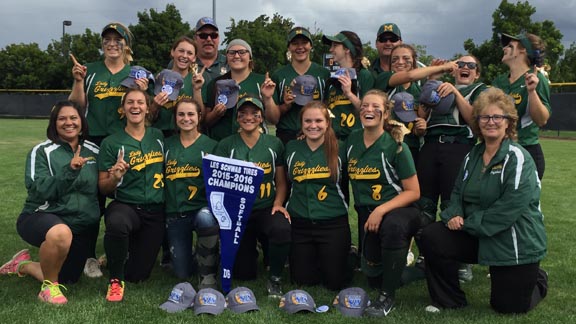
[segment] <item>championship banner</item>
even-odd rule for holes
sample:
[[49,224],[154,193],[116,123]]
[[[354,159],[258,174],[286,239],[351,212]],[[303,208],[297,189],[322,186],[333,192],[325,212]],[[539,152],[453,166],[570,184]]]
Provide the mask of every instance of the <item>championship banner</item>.
[[257,194],[264,174],[263,169],[250,162],[210,155],[203,156],[203,170],[206,193],[210,209],[218,221],[220,229],[221,255],[221,280],[223,293],[228,293],[231,289],[232,271],[236,254]]

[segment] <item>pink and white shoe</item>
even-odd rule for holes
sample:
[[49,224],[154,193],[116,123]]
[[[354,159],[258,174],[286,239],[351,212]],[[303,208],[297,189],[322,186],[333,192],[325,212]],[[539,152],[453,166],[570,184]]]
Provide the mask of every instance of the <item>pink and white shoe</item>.
[[0,267],[0,275],[11,275],[18,274],[19,276],[23,276],[17,271],[19,270],[19,266],[22,262],[29,261],[30,261],[31,258],[28,249],[24,249],[15,254],[10,261],[9,261]]

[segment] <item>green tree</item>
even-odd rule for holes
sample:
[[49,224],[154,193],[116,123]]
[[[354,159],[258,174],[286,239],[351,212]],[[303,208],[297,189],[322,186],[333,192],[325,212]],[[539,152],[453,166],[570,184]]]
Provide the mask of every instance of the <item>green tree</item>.
[[563,36],[555,26],[553,22],[546,20],[542,22],[532,22],[531,17],[537,10],[528,1],[513,3],[503,0],[493,14],[492,34],[492,38],[477,46],[471,39],[467,39],[464,43],[464,48],[470,53],[475,56],[481,61],[483,68],[482,77],[484,81],[489,83],[499,74],[503,73],[508,70],[501,62],[502,53],[500,41],[500,33],[505,33],[515,35],[521,32],[527,32],[535,34],[541,37],[547,43],[545,54],[545,62],[553,67],[557,64],[559,57],[563,51],[563,46],[561,40]]
[[576,43],[573,42],[568,49],[564,52],[564,56],[556,67],[552,69],[552,72],[550,78],[553,82],[576,82]]
[[180,13],[176,8],[174,4],[167,4],[164,12],[159,12],[154,9],[146,10],[137,14],[139,20],[138,24],[129,26],[134,36],[133,52],[134,60],[133,65],[141,65],[156,74],[166,67],[170,60],[170,52],[172,44],[178,37],[186,35],[192,37],[193,33],[188,23],[183,22]]
[[0,78],[0,88],[9,89],[48,89],[48,83],[45,77],[49,66],[53,63],[54,58],[50,57],[46,52],[42,51],[37,43],[29,44],[10,44],[0,51],[0,73],[2,73],[2,78]]
[[286,55],[287,47],[287,35],[295,24],[289,19],[285,19],[277,13],[271,18],[264,14],[258,17],[253,21],[241,20],[237,22],[232,18],[231,25],[225,33],[224,45],[235,39],[239,38],[244,40],[250,44],[253,53],[254,71],[258,73],[272,72],[282,65],[287,63]]
[[[72,53],[81,64],[101,60],[101,42],[100,35],[91,31],[90,29],[86,29],[84,34],[76,34],[72,35],[66,34],[64,38],[60,41],[54,40],[48,46],[46,52],[53,60],[53,63],[47,66],[47,73],[45,76],[49,89],[70,89],[72,85],[73,81],[71,70],[73,64],[68,54]],[[62,41],[65,43],[63,48]]]

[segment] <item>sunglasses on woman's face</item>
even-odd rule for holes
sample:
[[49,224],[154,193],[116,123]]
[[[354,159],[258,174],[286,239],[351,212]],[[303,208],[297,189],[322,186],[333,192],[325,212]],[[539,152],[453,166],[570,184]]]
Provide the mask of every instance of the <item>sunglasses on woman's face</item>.
[[470,62],[458,61],[456,62],[459,69],[461,69],[465,67],[465,66],[469,68],[470,69],[476,69],[477,67],[477,63],[473,62]]

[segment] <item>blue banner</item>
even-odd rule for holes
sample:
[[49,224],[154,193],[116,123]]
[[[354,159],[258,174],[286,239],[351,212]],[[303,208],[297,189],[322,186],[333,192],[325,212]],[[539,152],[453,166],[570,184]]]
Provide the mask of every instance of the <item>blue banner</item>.
[[203,171],[207,197],[211,211],[218,221],[220,228],[221,256],[221,281],[222,289],[225,294],[231,290],[232,271],[236,254],[257,194],[264,174],[263,169],[250,162],[210,155],[206,155],[203,159]]

